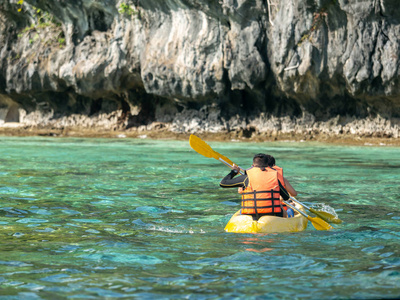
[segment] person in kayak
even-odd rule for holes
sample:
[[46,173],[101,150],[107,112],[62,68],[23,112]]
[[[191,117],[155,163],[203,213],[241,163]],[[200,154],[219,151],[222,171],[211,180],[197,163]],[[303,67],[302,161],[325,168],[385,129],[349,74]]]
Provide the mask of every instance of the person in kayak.
[[[275,159],[273,156],[267,155],[268,157],[268,166],[277,171],[278,173],[278,179],[285,189],[292,196],[297,196],[297,192],[291,185],[283,175],[283,169],[275,165]],[[294,216],[294,212],[292,208],[288,207],[285,205],[283,205],[287,215],[289,218]],[[289,202],[293,203],[290,199]],[[285,216],[285,211],[284,214]]]
[[298,194],[287,180],[283,176],[282,169],[275,165],[275,159],[269,155],[260,153],[254,156],[252,168],[246,170],[246,174],[235,177],[240,171],[239,167],[234,164],[232,171],[221,180],[220,187],[227,188],[238,187],[242,196],[241,213],[252,215],[255,220],[264,215],[270,215],[282,217],[286,216],[286,212],[281,204],[280,197],[285,200],[289,199],[289,193],[294,196]]

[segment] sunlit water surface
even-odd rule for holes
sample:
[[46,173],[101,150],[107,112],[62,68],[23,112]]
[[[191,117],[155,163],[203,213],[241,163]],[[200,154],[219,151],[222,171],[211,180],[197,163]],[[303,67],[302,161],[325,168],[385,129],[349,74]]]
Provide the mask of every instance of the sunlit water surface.
[[188,142],[123,139],[17,138],[1,137],[0,142],[0,299],[97,299],[101,298],[174,299],[367,299],[400,297],[400,214],[399,199],[400,149],[391,147],[362,147],[336,146],[311,143],[209,143],[212,147],[243,167],[249,167],[254,154],[262,152],[274,155],[278,164],[284,168],[286,177],[299,192],[298,199],[310,205],[326,204],[333,208],[344,222],[331,231],[317,231],[310,222],[306,231],[298,233],[264,234],[234,234],[224,232],[224,226],[239,206],[236,190],[219,188],[219,182],[230,170],[214,159],[203,157],[191,149]]

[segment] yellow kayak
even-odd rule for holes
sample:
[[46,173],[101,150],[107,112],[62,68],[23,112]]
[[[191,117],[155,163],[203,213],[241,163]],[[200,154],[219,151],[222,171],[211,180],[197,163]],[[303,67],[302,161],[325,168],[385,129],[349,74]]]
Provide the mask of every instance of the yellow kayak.
[[[225,231],[229,232],[242,233],[267,233],[290,232],[295,232],[304,231],[307,227],[308,219],[300,214],[295,214],[295,216],[291,218],[285,218],[273,216],[262,216],[258,221],[254,221],[250,215],[241,215],[240,210],[235,213],[225,227]],[[295,207],[304,212],[304,210],[299,204]]]

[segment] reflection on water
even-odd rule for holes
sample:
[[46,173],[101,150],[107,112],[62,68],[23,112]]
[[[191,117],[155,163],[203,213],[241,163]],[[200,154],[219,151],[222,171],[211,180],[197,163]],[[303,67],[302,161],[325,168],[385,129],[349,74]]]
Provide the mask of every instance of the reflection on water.
[[246,168],[251,165],[251,158],[255,153],[264,152],[274,155],[278,164],[285,169],[285,175],[299,192],[298,200],[339,215],[344,222],[331,231],[316,231],[311,224],[305,232],[255,235],[225,233],[222,229],[239,206],[236,190],[219,189],[219,180],[230,171],[216,161],[200,156],[189,147],[188,142],[117,139],[1,138],[0,145],[0,299],[110,298],[167,299],[205,299],[212,298],[235,299],[290,299],[294,298],[317,299],[368,299],[400,297],[400,237],[399,180],[400,152],[398,148],[329,146],[313,143],[210,143],[214,149]]

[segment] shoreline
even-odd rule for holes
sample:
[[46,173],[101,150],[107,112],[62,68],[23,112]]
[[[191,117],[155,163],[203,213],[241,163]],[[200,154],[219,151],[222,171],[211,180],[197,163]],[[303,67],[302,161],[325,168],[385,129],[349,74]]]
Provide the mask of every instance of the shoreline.
[[[362,146],[389,146],[400,147],[400,138],[372,137],[367,137],[345,134],[339,135],[317,134],[273,133],[275,134],[261,133],[254,133],[249,137],[243,136],[242,132],[231,131],[233,132],[220,132],[216,133],[208,132],[192,132],[206,141],[225,142],[223,141],[246,142],[317,142],[335,145]],[[96,128],[66,128],[62,129],[56,128],[49,128],[0,126],[0,136],[17,137],[40,136],[56,137],[97,138],[129,138],[183,140],[189,140],[190,133],[179,133],[170,131],[165,129],[153,130],[139,130],[136,128],[116,130]]]

